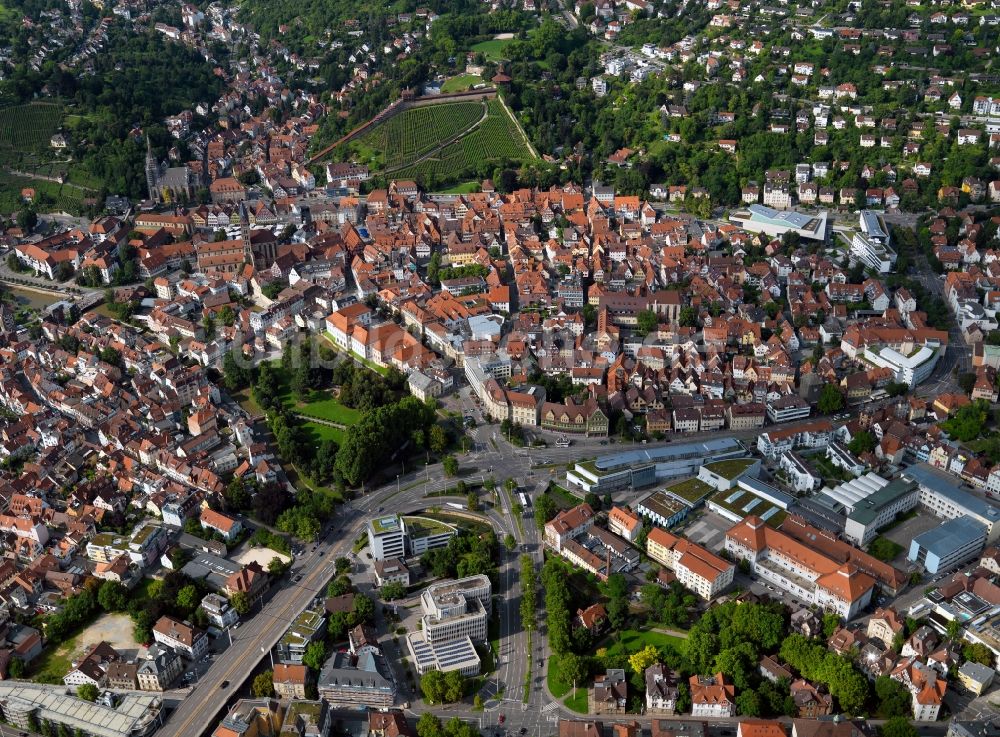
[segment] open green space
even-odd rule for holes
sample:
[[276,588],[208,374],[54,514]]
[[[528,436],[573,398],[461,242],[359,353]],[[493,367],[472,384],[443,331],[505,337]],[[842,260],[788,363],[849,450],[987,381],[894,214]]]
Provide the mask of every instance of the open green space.
[[556,505],[560,510],[565,509],[569,509],[578,505],[584,501],[582,498],[576,496],[560,485],[554,483],[550,485],[548,493],[552,498]]
[[492,39],[472,45],[471,50],[475,53],[481,53],[488,61],[498,61],[502,59],[506,47],[510,44],[513,39]]
[[339,402],[329,391],[316,391],[307,403],[295,403],[293,408],[298,412],[307,416],[348,425],[355,424],[360,418],[361,414],[358,410],[347,407]]
[[625,630],[611,635],[603,644],[607,649],[609,656],[621,654],[627,656],[650,645],[658,649],[665,648],[670,648],[680,653],[684,652],[686,646],[685,639],[663,633],[649,630]]
[[444,194],[464,194],[473,193],[479,191],[480,183],[475,181],[467,181],[440,191]]
[[890,562],[904,552],[904,547],[886,537],[879,535],[869,544],[868,551],[870,555],[883,562]]
[[469,74],[463,74],[451,78],[447,80],[441,85],[441,93],[449,93],[466,91],[475,85],[483,83],[482,79],[479,75]]

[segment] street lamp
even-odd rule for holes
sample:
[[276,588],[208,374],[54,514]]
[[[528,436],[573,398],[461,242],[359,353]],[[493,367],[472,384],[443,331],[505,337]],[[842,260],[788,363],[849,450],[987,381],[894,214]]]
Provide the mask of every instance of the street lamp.
[[397,495],[400,491],[400,474],[396,474],[397,490]]

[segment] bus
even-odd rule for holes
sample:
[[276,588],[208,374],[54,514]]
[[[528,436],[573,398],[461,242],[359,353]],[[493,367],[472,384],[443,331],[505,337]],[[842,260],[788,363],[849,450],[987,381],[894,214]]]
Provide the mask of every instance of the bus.
[[569,447],[571,445],[571,441],[564,436],[562,436],[557,439],[555,443],[556,447],[563,448]]
[[519,492],[518,494],[520,502],[522,509],[528,509],[530,506],[530,502],[528,498],[524,492]]

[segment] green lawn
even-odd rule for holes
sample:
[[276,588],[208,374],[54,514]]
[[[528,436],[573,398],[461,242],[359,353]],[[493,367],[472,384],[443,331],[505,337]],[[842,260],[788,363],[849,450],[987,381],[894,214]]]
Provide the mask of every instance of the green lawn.
[[879,535],[869,544],[868,553],[877,559],[884,562],[891,562],[904,551],[904,547],[886,537]]
[[628,655],[642,649],[648,645],[652,645],[657,648],[671,648],[683,654],[686,646],[684,639],[658,632],[652,631],[624,630],[609,637],[603,643],[608,649],[608,654],[621,654]]
[[441,191],[444,194],[464,194],[477,192],[481,186],[479,182],[473,181],[465,182]]
[[307,403],[296,403],[293,408],[302,414],[321,419],[346,425],[355,424],[360,418],[361,414],[358,410],[347,407],[331,396],[329,392],[323,391],[316,391]]
[[567,708],[577,713],[584,714],[588,714],[588,692],[587,688],[578,687],[577,692],[575,697],[570,693],[563,702]]
[[572,683],[567,683],[563,677],[557,666],[558,657],[553,656],[548,659],[547,670],[547,683],[549,690],[555,698],[560,698],[570,692],[572,688]]
[[465,91],[477,84],[484,82],[480,76],[472,74],[463,74],[451,78],[447,80],[442,84],[441,93],[448,93]]
[[59,684],[63,683],[63,677],[70,671],[71,658],[77,647],[77,638],[73,637],[58,646],[48,646],[44,648],[41,654],[33,666],[29,671],[31,680],[42,683]]
[[482,53],[489,61],[500,61],[503,57],[503,53],[507,45],[509,45],[513,39],[492,39],[473,45],[470,49],[475,53]]

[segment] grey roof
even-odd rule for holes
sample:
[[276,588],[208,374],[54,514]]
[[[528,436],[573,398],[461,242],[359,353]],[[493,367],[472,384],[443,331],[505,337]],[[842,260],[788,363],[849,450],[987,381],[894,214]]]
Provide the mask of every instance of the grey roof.
[[348,652],[335,652],[324,664],[318,679],[318,688],[351,688],[357,690],[380,691],[393,691],[394,687],[389,675],[388,669],[383,658],[368,652],[362,653],[355,661]]
[[953,719],[949,726],[949,733],[955,737],[1000,737],[1000,718],[994,719],[963,720]]
[[945,498],[969,512],[987,519],[992,523],[1000,522],[1000,510],[988,502],[958,488],[960,483],[959,479],[952,475],[934,468],[927,464],[921,463],[909,467],[905,470],[903,475]]
[[847,517],[861,524],[868,525],[874,521],[882,509],[893,503],[898,499],[911,493],[915,489],[913,482],[900,478],[892,481],[885,486],[877,490],[868,497],[857,502],[853,510]]
[[151,695],[142,695],[130,692],[123,695],[115,708],[69,696],[50,686],[12,682],[0,682],[0,699],[4,704],[4,709],[12,708],[16,712],[22,712],[37,707],[39,722],[43,719],[66,725],[71,731],[78,728],[95,737],[128,737],[133,734],[139,734],[157,718],[161,704],[160,697]]
[[660,463],[700,456],[711,456],[724,453],[743,451],[743,446],[736,439],[724,437],[695,442],[673,444],[658,448],[627,451],[599,457],[593,463],[598,470],[604,471],[620,467],[650,463]]
[[968,677],[979,683],[988,684],[995,675],[994,669],[976,662],[968,661],[959,668],[959,673]]
[[986,527],[967,515],[949,520],[938,526],[913,538],[913,542],[940,558],[943,558],[980,537],[985,541],[986,533]]

